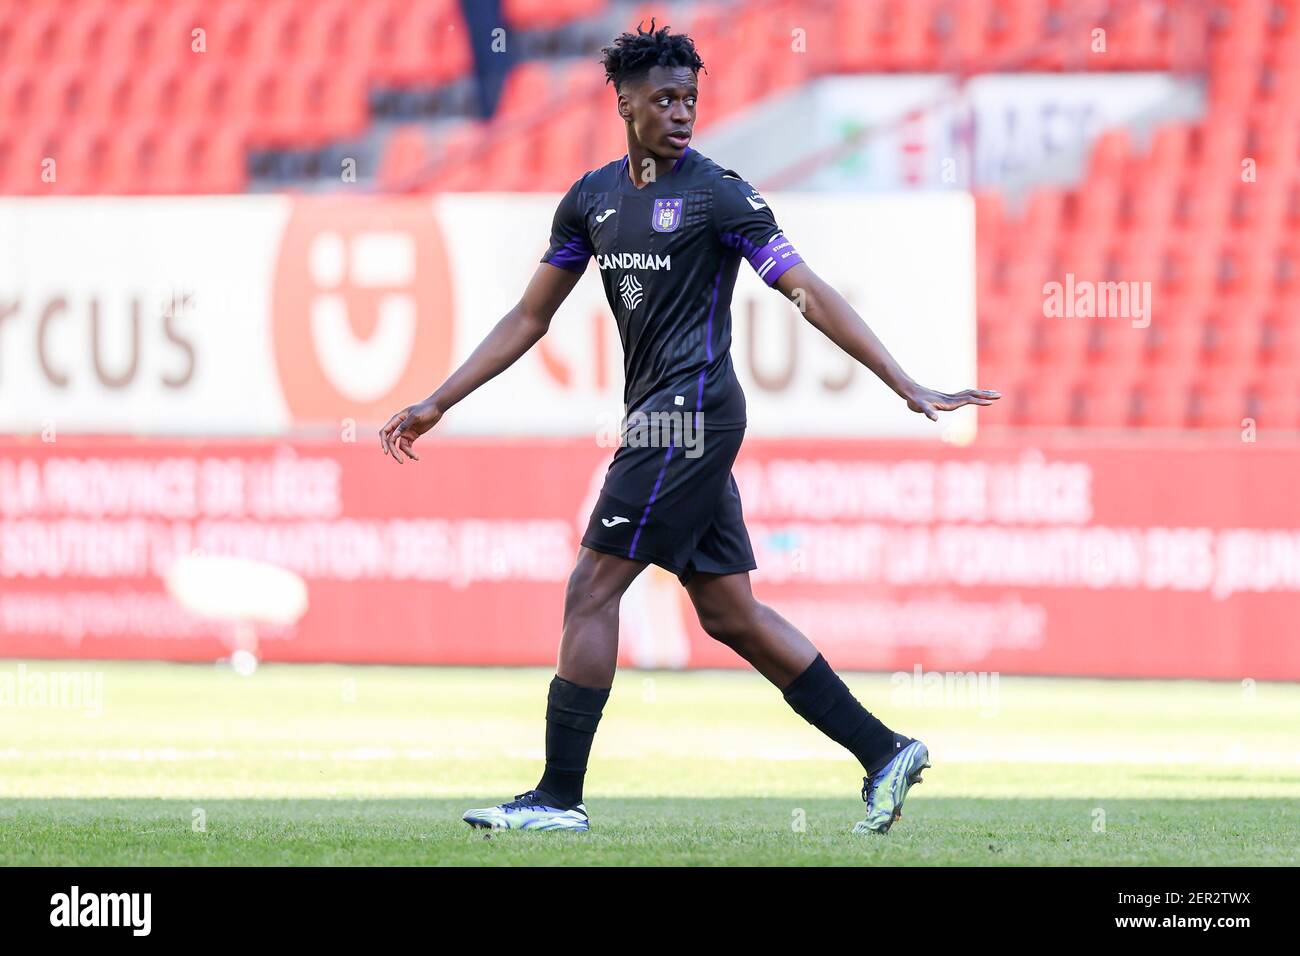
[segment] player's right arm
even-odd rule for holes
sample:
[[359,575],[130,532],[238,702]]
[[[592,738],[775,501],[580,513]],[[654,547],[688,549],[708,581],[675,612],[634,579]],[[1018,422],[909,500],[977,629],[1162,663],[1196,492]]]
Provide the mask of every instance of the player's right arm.
[[558,206],[553,220],[550,246],[519,301],[499,322],[458,369],[426,399],[393,415],[380,431],[381,449],[401,464],[404,454],[418,461],[410,446],[413,441],[437,424],[445,412],[482,385],[511,366],[545,335],[555,313],[580,279],[591,253],[584,217],[578,202],[581,179],[570,188]]
[[403,453],[416,460],[418,456],[411,451],[410,443],[436,425],[445,412],[482,385],[511,366],[544,336],[556,311],[580,279],[580,274],[548,264],[540,264],[519,302],[502,318],[466,360],[426,399],[395,414],[380,431],[381,447],[401,464]]

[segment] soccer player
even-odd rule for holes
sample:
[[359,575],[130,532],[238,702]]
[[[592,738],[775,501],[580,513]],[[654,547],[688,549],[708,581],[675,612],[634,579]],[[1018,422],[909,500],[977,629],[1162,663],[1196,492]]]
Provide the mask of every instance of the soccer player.
[[864,768],[865,817],[853,831],[885,833],[900,816],[906,795],[929,764],[927,745],[890,729],[864,708],[809,640],[774,610],[753,598],[748,572],[756,566],[731,468],[746,428],[746,405],[730,359],[732,291],[742,257],[766,283],[797,303],[809,322],[885,382],[914,411],[936,420],[939,411],[992,403],[1000,394],[986,389],[947,394],[920,385],[907,376],[849,304],[811,270],[781,230],[767,201],[746,180],[690,148],[702,62],[690,37],[655,26],[620,35],[603,52],[605,73],[617,92],[617,109],[627,133],[627,155],[580,176],[558,204],[548,249],[518,304],[506,314],[467,360],[430,397],[393,415],[380,431],[381,448],[401,464],[404,455],[418,461],[411,445],[457,403],[522,357],[546,332],[553,315],[594,257],[625,351],[625,440],[636,413],[684,416],[699,427],[689,445],[677,430],[666,444],[624,441],[613,457],[567,585],[562,637],[546,710],[545,769],[536,787],[499,806],[467,811],[463,819],[475,827],[588,830],[589,820],[582,793],[590,748],[615,675],[620,596],[650,562],[667,569],[685,585],[703,630],[744,658],[777,688],[797,714],[851,752]]

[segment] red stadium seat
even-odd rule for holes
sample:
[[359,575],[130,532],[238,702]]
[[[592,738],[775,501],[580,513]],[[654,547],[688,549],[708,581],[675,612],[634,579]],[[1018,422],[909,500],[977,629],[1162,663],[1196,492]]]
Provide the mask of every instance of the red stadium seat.
[[507,23],[519,29],[538,29],[558,26],[564,23],[597,15],[607,7],[607,0],[505,0],[502,6]]
[[243,141],[238,127],[227,127],[215,133],[202,122],[169,129],[160,142],[158,173],[162,183],[159,191],[182,193],[229,193],[242,191],[246,185]]
[[1181,173],[1188,158],[1190,149],[1189,144],[1192,127],[1182,124],[1163,125],[1156,129],[1152,137],[1149,162],[1153,172],[1172,174]]
[[1252,375],[1244,370],[1235,369],[1227,372],[1220,371],[1212,375],[1201,375],[1193,385],[1193,398],[1189,414],[1189,423],[1195,428],[1240,430],[1249,411]]
[[64,40],[61,11],[53,5],[34,6],[24,11],[23,15],[15,21],[8,54],[10,62],[32,66],[45,66],[58,59]]
[[1277,371],[1293,371],[1300,366],[1300,320],[1296,319],[1297,314],[1293,309],[1298,303],[1290,302],[1271,315],[1266,316],[1261,331],[1261,344],[1260,357],[1262,365],[1261,372],[1267,374]]
[[941,19],[946,35],[941,35],[941,61],[959,69],[973,69],[985,60],[992,43],[991,30],[992,0],[962,0],[962,2],[947,4],[941,8]]
[[10,129],[3,134],[6,138],[0,150],[0,182],[5,193],[18,196],[49,195],[54,191],[51,184],[43,180],[44,162],[51,158],[48,132],[43,128],[30,128],[22,130]]
[[347,140],[363,135],[368,119],[367,86],[364,72],[360,68],[324,66],[304,78],[305,82],[294,92],[289,106],[300,142],[309,145],[320,144],[332,140]]
[[881,31],[878,35],[880,58],[879,68],[892,71],[922,70],[937,63],[938,48],[931,30],[933,19],[933,0],[883,0]]
[[467,122],[455,126],[440,135],[436,149],[441,161],[437,176],[429,181],[429,188],[451,192],[483,188],[483,180],[481,166],[483,155],[480,151],[486,132],[485,125],[477,122]]
[[1098,179],[1119,178],[1125,174],[1129,159],[1133,152],[1131,140],[1127,130],[1121,127],[1102,133],[1093,144],[1090,154],[1087,175],[1088,183],[1095,183]]
[[1219,248],[1216,235],[1202,231],[1179,237],[1168,245],[1164,279],[1164,291],[1171,293],[1184,303],[1203,303],[1213,292],[1217,283],[1219,256]]
[[1221,306],[1215,310],[1205,328],[1205,362],[1208,367],[1219,373],[1253,375],[1259,363],[1264,327],[1263,315],[1249,304],[1235,300],[1224,300]]
[[417,179],[419,173],[433,162],[432,144],[424,127],[417,124],[408,124],[395,130],[385,146],[377,175],[380,188],[386,191],[395,191],[406,188]]
[[182,112],[184,106],[184,87],[190,75],[189,71],[168,62],[152,65],[147,69],[137,71],[130,81],[129,94],[130,119],[140,121],[181,120],[189,118]]
[[1150,377],[1143,380],[1135,390],[1135,421],[1140,427],[1166,429],[1181,429],[1189,426],[1193,388],[1192,373],[1185,371],[1181,373]]
[[1161,377],[1178,376],[1186,377],[1199,368],[1205,356],[1206,327],[1202,311],[1187,308],[1187,316],[1179,320],[1152,325],[1148,339],[1148,348],[1153,371]]
[[1272,290],[1276,268],[1272,244],[1265,245],[1259,241],[1262,237],[1243,231],[1224,245],[1220,259],[1219,287],[1221,291],[1249,303],[1264,299]]
[[1132,381],[1146,366],[1154,336],[1149,327],[1139,327],[1124,318],[1111,318],[1094,323],[1092,341],[1094,361],[1091,366],[1099,379],[1107,381]]
[[246,52],[246,66],[250,68],[273,67],[283,68],[285,64],[298,60],[303,55],[304,21],[311,15],[292,4],[280,2],[267,4],[257,9],[255,14],[249,20],[250,27]]
[[1079,424],[1098,428],[1125,428],[1134,424],[1137,402],[1136,384],[1131,377],[1112,376],[1103,380],[1089,378],[1080,387]]
[[1158,69],[1162,66],[1158,32],[1161,9],[1155,5],[1144,3],[1112,5],[1113,20],[1108,24],[1106,68],[1118,70]]
[[883,7],[882,0],[838,0],[832,11],[832,20],[835,26],[834,39],[835,46],[832,62],[834,70],[838,72],[868,71],[880,68],[880,56],[877,35]]
[[1300,428],[1300,380],[1291,369],[1272,372],[1258,379],[1252,390],[1252,406],[1250,410],[1260,430],[1276,430],[1292,432]]
[[1055,372],[1048,371],[1034,373],[1011,386],[1017,397],[1012,410],[1013,423],[1034,427],[1062,427],[1077,423],[1076,409],[1080,403],[1076,400],[1079,393],[1078,383],[1071,378],[1064,378]]
[[550,63],[542,59],[522,63],[511,70],[505,82],[496,110],[495,116],[502,119],[519,117],[536,109],[538,104],[547,102],[559,81]]
[[[581,99],[566,102],[542,127],[537,140],[541,161],[538,168],[539,182],[547,183],[552,190],[565,191],[577,177],[576,171],[585,170],[589,141],[585,133],[585,125],[593,115],[593,110]],[[532,188],[543,188],[537,185]]]
[[349,49],[349,35],[356,22],[363,18],[351,16],[351,11],[354,5],[347,0],[321,0],[312,7],[310,14],[302,19],[299,40],[303,57],[309,61],[319,63],[358,62],[348,57],[354,50]]
[[1239,182],[1242,171],[1242,161],[1246,157],[1244,124],[1238,121],[1225,123],[1204,123],[1194,128],[1191,139],[1192,178],[1211,183],[1224,183]]

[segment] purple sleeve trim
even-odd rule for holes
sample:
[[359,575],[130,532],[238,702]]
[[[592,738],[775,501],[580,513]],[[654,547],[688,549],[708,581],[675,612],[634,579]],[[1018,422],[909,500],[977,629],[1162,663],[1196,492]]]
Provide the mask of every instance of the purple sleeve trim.
[[760,248],[740,234],[728,233],[721,236],[724,244],[737,249],[746,257],[757,274],[767,285],[772,286],[781,275],[790,268],[804,260],[782,233],[778,233],[772,240]]
[[555,251],[548,250],[547,254],[542,257],[541,262],[551,264],[561,268],[580,273],[585,271],[587,261],[592,255],[591,249],[583,237],[576,237]]

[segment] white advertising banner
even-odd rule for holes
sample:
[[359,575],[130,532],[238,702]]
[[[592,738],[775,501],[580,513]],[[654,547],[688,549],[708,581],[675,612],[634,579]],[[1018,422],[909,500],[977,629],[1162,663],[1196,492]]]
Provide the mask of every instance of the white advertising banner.
[[[259,435],[368,430],[435,389],[518,300],[546,245],[557,195],[480,195],[430,198],[264,197],[169,199],[98,198],[0,201],[0,430],[22,434]],[[892,196],[770,195],[778,220],[812,269],[843,294],[914,378],[939,389],[973,388],[975,370],[973,207],[967,194],[948,192]],[[919,416],[806,322],[790,303],[742,264],[733,303],[733,359],[748,401],[750,434],[769,436],[940,436],[941,427]],[[622,359],[618,333],[594,267],[589,268],[537,347],[449,413],[440,429],[464,435],[581,436],[607,433],[622,411]],[[975,410],[965,409],[942,426],[944,438],[970,437]]]
[[[1027,74],[983,74],[963,83],[948,75],[915,74],[846,76],[824,78],[766,110],[792,110],[810,133],[799,141],[804,154],[792,155],[789,143],[782,147],[779,163],[763,165],[753,174],[800,188],[838,192],[911,189],[1021,188],[1037,184],[1070,184],[1080,179],[1093,141],[1106,130],[1132,124],[1136,140],[1154,123],[1196,120],[1203,114],[1203,94],[1198,80],[1156,73]],[[778,151],[766,149],[765,140],[777,126],[759,109],[736,120],[732,128],[714,132],[705,147],[723,160],[737,153],[758,155],[760,164]]]

